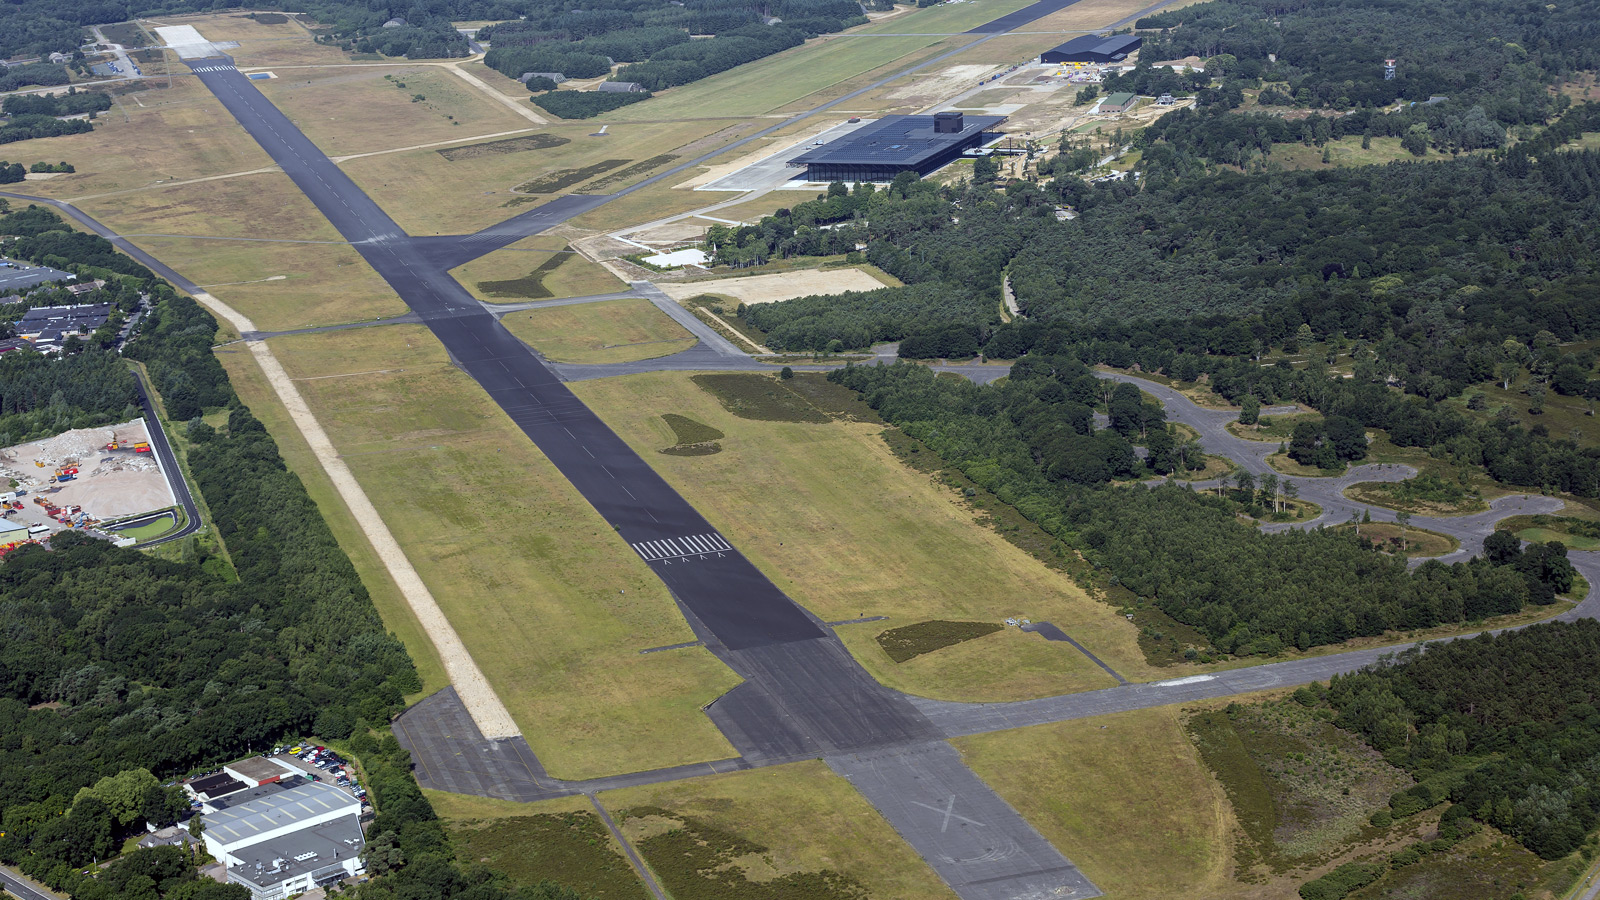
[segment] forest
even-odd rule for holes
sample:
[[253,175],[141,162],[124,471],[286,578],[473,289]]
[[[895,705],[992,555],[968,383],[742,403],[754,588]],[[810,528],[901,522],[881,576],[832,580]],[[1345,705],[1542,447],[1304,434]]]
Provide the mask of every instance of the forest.
[[1337,713],[1336,724],[1354,732],[1418,779],[1418,785],[1391,798],[1392,817],[1397,818],[1449,801],[1445,819],[1468,818],[1496,827],[1545,859],[1556,859],[1576,850],[1600,821],[1600,786],[1593,781],[1600,768],[1600,719],[1593,702],[1600,689],[1600,622],[1582,619],[1431,645],[1423,652],[1408,650],[1390,662],[1332,680],[1328,688],[1301,689],[1296,698],[1308,704],[1325,702]]
[[[1147,37],[1140,56],[1149,59],[1232,57],[1228,76],[1259,82],[1286,82],[1289,96],[1299,105],[1337,110],[1386,107],[1400,100],[1420,102],[1443,95],[1458,112],[1475,106],[1483,108],[1490,120],[1501,125],[1542,124],[1556,111],[1556,98],[1544,88],[1557,75],[1600,68],[1600,1],[1584,0],[1569,4],[1532,7],[1525,4],[1468,0],[1336,0],[1330,3],[1282,2],[1275,0],[1218,0],[1145,16],[1135,26],[1158,31]],[[1395,78],[1385,80],[1384,60],[1396,59]]]
[[[1447,566],[1431,561],[1409,572],[1404,560],[1378,553],[1358,534],[1323,529],[1265,533],[1237,519],[1241,499],[1263,506],[1273,498],[1215,496],[1175,485],[1111,487],[1108,482],[1181,467],[1185,444],[1168,430],[1158,405],[1140,401],[1138,391],[1097,379],[1071,354],[1049,356],[1036,352],[1018,361],[1007,380],[983,387],[961,379],[940,378],[919,365],[852,366],[831,373],[829,379],[858,391],[881,416],[938,453],[941,458],[1179,622],[1194,626],[1212,642],[1200,652],[1245,655],[1309,648],[1391,631],[1470,621],[1521,611],[1527,603],[1546,604],[1573,585],[1573,571],[1559,545],[1529,549],[1533,557],[1502,554]],[[1109,427],[1095,429],[1094,406],[1108,410]],[[1149,459],[1137,460],[1134,443],[1145,445]],[[1242,494],[1257,494],[1253,480]]]
[[66,94],[54,95],[50,94],[16,95],[6,97],[0,105],[0,111],[12,116],[31,115],[66,116],[105,111],[113,107],[110,94],[96,91],[78,91],[74,86]]

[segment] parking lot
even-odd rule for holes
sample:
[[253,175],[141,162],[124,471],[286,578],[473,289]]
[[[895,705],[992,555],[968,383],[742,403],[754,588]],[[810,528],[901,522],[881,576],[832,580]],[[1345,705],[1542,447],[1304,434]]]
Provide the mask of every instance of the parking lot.
[[[331,765],[323,767],[304,758],[293,755],[286,750],[271,757],[280,762],[294,767],[303,772],[306,777],[330,784],[355,796],[362,800],[365,810],[367,803],[364,790],[357,779],[353,766],[346,760],[340,765]],[[334,771],[339,770],[348,775],[348,783],[341,783]]]

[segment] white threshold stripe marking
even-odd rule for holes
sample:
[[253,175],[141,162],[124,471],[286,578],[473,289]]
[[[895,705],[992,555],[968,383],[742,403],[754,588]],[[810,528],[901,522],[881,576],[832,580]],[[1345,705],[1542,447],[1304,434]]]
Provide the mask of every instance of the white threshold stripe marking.
[[718,534],[713,532],[706,534],[686,535],[670,538],[633,542],[632,547],[648,562],[730,552],[734,549]]

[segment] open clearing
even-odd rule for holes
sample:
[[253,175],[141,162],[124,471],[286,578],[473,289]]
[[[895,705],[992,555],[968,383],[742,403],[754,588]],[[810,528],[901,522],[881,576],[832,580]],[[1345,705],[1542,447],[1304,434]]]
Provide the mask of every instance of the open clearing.
[[277,73],[280,77],[254,84],[328,156],[341,156],[530,128],[532,124],[441,66],[299,69]]
[[164,80],[147,82],[141,90],[113,94],[117,105],[99,116],[91,133],[28,140],[25,146],[29,159],[65,160],[74,164],[78,172],[46,181],[28,183],[26,190],[46,197],[67,198],[148,187],[164,182],[256,170],[275,165],[197,79],[175,79],[169,87]]
[[968,765],[1111,897],[1121,900],[1166,900],[1177,897],[1215,897],[1229,884],[1227,844],[1231,821],[1227,800],[1183,731],[1175,706],[1145,710],[954,740]]
[[[755,421],[734,415],[682,373],[657,373],[574,384],[574,391],[790,596],[826,621],[883,614],[889,621],[840,628],[842,639],[875,677],[892,687],[927,696],[965,700],[1019,699],[1110,686],[1113,680],[1067,644],[1011,630],[894,664],[873,638],[879,631],[932,619],[999,622],[1012,615],[1054,622],[1130,678],[1151,671],[1138,647],[1135,627],[984,525],[946,488],[898,462],[881,438],[882,424],[862,422]],[[686,458],[655,453],[676,440],[661,414],[680,414],[725,433],[721,454]],[[767,376],[752,375],[755,384],[780,384]]]
[[490,302],[517,302],[533,299],[562,298],[628,291],[628,286],[603,267],[575,252],[561,252],[570,248],[562,238],[543,235],[520,241],[510,247],[486,255],[453,270],[452,275],[478,299]]
[[[614,191],[649,175],[641,171],[620,182],[606,179],[645,160],[679,153],[678,148],[718,131],[727,123],[710,121],[613,125],[605,138],[590,137],[600,126],[589,122],[545,125],[530,133],[566,139],[559,145],[524,152],[492,153],[467,158],[457,154],[454,161],[433,149],[420,149],[351,159],[340,167],[391,216],[412,234],[463,233],[475,231],[532,209],[554,196],[513,193],[512,188],[568,171],[579,171],[607,160],[626,160],[623,164],[558,190],[560,194],[589,192],[604,182],[604,191]],[[653,208],[643,207],[643,215],[621,224],[633,224],[655,217]],[[714,202],[716,195],[700,194],[696,206]],[[522,119],[520,128],[531,124]]]
[[351,55],[343,52],[335,46],[315,43],[306,29],[292,21],[276,24],[264,24],[240,14],[221,13],[183,16],[163,16],[160,21],[164,25],[192,25],[208,40],[215,42],[238,41],[241,46],[228,51],[240,67],[268,65],[348,65],[352,63]]
[[866,272],[854,267],[848,268],[802,270],[784,273],[690,282],[666,283],[659,285],[664,293],[676,300],[683,300],[705,293],[713,293],[730,297],[747,304],[769,303],[813,295],[828,295],[852,291],[871,291],[886,285]]
[[639,656],[639,649],[695,640],[663,585],[636,555],[622,552],[609,527],[473,382],[452,365],[434,338],[421,327],[397,326],[274,339],[271,345],[344,458],[546,767],[558,778],[583,778],[731,756],[733,751],[699,709],[739,681],[703,648]]
[[637,847],[665,886],[676,897],[834,896],[830,894],[712,892],[712,883],[685,869],[683,858],[650,841],[688,818],[703,827],[700,837],[716,849],[730,844],[729,837],[762,845],[761,851],[744,847],[725,862],[743,869],[750,881],[765,882],[791,874],[833,871],[862,885],[874,900],[921,900],[954,896],[933,872],[846,780],[835,775],[820,760],[696,779],[691,781],[611,791],[598,796],[618,820],[625,837]]
[[[1360,535],[1392,552],[1404,545],[1406,556],[1415,558],[1443,556],[1459,548],[1459,541],[1445,535],[1415,527],[1401,528],[1398,524],[1384,523],[1366,523],[1359,526]],[[1357,526],[1339,525],[1334,528],[1348,530]]]
[[646,299],[624,299],[597,303],[526,310],[508,314],[501,319],[509,331],[551,360],[572,363],[614,363],[656,358],[688,349],[696,343],[696,338]]

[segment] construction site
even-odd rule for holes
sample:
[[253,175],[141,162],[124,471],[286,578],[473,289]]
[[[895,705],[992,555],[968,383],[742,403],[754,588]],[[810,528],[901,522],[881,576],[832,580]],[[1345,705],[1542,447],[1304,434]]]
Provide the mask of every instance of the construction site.
[[[0,477],[8,482],[0,494],[0,555],[28,542],[43,542],[62,530],[77,529],[125,544],[135,543],[177,524],[174,515],[166,518],[167,527],[161,527],[158,514],[177,505],[167,475],[152,448],[146,421],[141,418],[113,426],[69,431],[51,438],[0,449]],[[142,528],[138,534],[125,533],[125,525],[153,526],[157,529]]]

